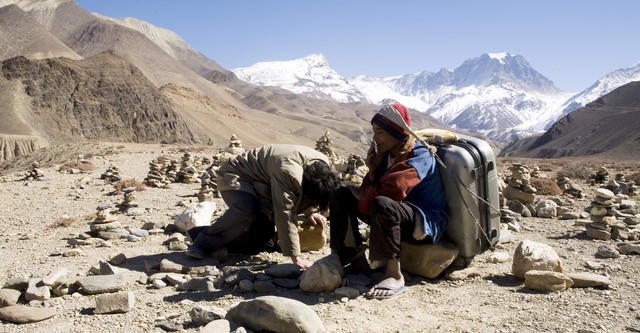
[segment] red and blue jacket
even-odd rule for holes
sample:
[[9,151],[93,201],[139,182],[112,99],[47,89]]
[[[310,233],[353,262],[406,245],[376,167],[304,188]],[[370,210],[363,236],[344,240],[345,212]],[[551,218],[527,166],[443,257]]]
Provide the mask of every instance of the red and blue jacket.
[[[370,215],[371,213],[373,199],[378,196],[386,196],[397,201],[409,204],[421,213],[425,234],[433,243],[437,243],[443,235],[448,224],[449,215],[444,188],[435,156],[431,155],[428,149],[417,141],[407,159],[399,162],[389,167],[384,162],[375,170],[368,171],[375,172],[374,182],[365,175],[361,188],[359,203],[359,212],[364,215]],[[387,152],[382,161],[386,161],[389,157]]]

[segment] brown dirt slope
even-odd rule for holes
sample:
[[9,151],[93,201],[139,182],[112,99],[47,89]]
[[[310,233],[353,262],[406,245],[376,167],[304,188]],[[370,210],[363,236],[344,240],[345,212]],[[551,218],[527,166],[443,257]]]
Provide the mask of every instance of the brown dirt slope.
[[0,8],[0,46],[0,61],[17,56],[23,56],[32,59],[39,59],[55,57],[65,57],[73,59],[79,59],[83,58],[63,43],[57,39],[30,16],[16,5],[9,5]]
[[[20,57],[9,59],[2,63],[2,75],[6,84],[22,85],[22,89],[14,89],[14,93],[23,97],[14,99],[13,115],[9,110],[3,111],[2,118],[17,123],[21,120],[28,125],[25,130],[29,127],[39,135],[54,143],[83,139],[90,140],[141,142],[168,142],[189,143],[203,140],[195,137],[180,115],[174,110],[175,106],[150,83],[137,68],[118,56],[107,54],[103,54],[98,56],[79,61],[62,58],[42,60],[30,60]],[[27,135],[32,133],[13,133]]]
[[559,120],[545,133],[537,139],[526,139],[528,143],[516,142],[505,148],[500,155],[505,156],[544,158],[571,157],[584,157],[588,156],[609,159],[632,160],[640,159],[640,103],[640,82],[631,82],[615,90],[580,109],[576,110]]

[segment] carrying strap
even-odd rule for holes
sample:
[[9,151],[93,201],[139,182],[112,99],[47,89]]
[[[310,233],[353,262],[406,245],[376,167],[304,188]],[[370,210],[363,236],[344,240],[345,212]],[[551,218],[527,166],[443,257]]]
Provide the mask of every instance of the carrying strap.
[[[415,135],[417,140],[422,144],[426,144],[426,142],[439,143],[437,144],[451,143],[463,141],[460,137],[451,131],[439,129],[424,129],[411,133]],[[454,186],[458,192],[458,194],[468,212],[473,218],[474,222],[480,230],[489,245],[491,250],[494,251],[495,247],[492,243],[490,238],[483,227],[480,223],[479,218],[474,215],[467,202],[461,192],[460,187],[464,188],[467,192],[481,201],[496,212],[500,213],[499,209],[493,206],[486,200],[466,187],[459,176],[457,172],[448,173],[449,175],[453,174],[456,180],[460,186]],[[446,170],[448,168],[436,153],[435,157],[439,165]]]
[[[385,109],[388,113],[384,115],[396,124],[397,124],[411,135],[428,149],[431,155],[435,157],[440,166],[446,169],[448,169],[437,154],[436,155],[437,149],[434,145],[427,143],[429,136],[423,137],[414,132],[406,123],[400,114],[395,108],[385,104]],[[427,129],[423,133],[428,134],[432,133],[431,138],[439,138],[460,141],[459,137],[453,133],[445,130]],[[499,209],[494,207],[487,201],[471,191],[465,186],[459,176],[456,176],[457,180],[461,186],[474,196],[492,208],[499,212]],[[476,224],[482,232],[489,244],[491,244],[491,241],[489,237],[484,231],[477,217],[471,214]],[[461,193],[459,193],[462,198],[466,208],[470,213],[471,211],[467,203]],[[490,249],[494,250],[495,248],[492,244]]]

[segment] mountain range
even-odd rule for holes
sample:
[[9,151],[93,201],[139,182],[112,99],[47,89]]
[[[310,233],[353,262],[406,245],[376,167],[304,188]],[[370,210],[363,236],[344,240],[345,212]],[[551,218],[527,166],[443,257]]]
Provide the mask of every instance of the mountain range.
[[507,53],[494,53],[467,60],[454,70],[442,69],[435,73],[425,71],[415,74],[380,78],[363,75],[347,78],[343,78],[329,66],[329,61],[322,54],[315,54],[296,60],[257,63],[249,67],[232,70],[240,79],[263,86],[277,86],[298,93],[321,98],[329,98],[343,103],[356,101],[382,104],[390,100],[396,100],[412,108],[430,115],[455,128],[482,134],[493,140],[508,142],[515,138],[538,134],[549,128],[558,119],[620,86],[640,79],[640,62],[632,67],[618,70],[604,77],[578,94],[562,91],[549,80],[531,67],[524,57]]
[[[558,90],[553,83],[532,69],[523,57],[506,54],[487,54],[469,60],[453,71],[425,72],[389,78],[356,77],[344,78],[331,69],[326,58],[318,54],[296,60],[255,64],[249,68],[229,70],[222,67],[193,48],[175,33],[133,18],[116,19],[88,12],[72,0],[0,0],[0,80],[0,104],[7,106],[0,111],[0,161],[12,159],[43,147],[87,140],[122,142],[155,142],[225,146],[234,133],[248,146],[277,142],[314,146],[317,139],[329,131],[337,151],[341,153],[364,153],[370,142],[370,119],[382,103],[398,101],[412,108],[412,127],[452,129],[503,141],[493,145],[497,149],[510,139],[550,126],[568,108],[577,106],[584,101],[578,98],[569,103],[571,95]],[[636,78],[639,70],[629,69],[607,81],[610,90]]]

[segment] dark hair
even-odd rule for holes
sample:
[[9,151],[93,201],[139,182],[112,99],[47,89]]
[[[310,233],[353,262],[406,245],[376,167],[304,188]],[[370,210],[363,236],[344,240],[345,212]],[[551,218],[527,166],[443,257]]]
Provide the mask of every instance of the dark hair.
[[341,185],[341,179],[337,172],[333,170],[328,164],[322,161],[317,161],[306,166],[303,173],[302,188],[303,195],[319,206],[320,210],[328,209],[330,193]]

